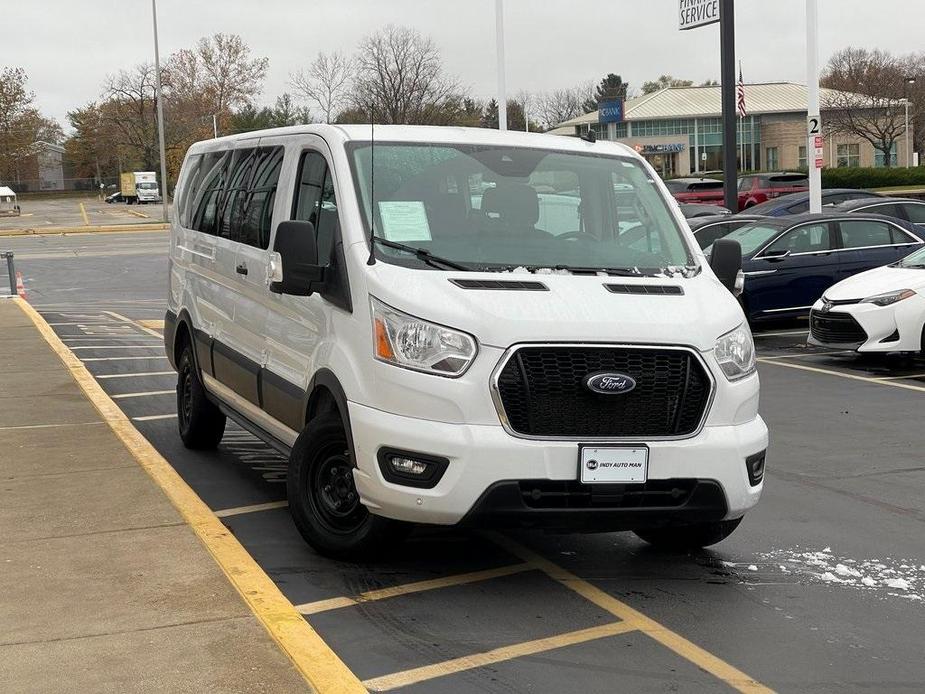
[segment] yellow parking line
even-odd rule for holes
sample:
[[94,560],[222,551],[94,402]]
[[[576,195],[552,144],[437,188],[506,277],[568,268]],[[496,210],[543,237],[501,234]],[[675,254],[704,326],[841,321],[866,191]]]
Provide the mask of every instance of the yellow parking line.
[[606,611],[621,619],[623,623],[640,631],[738,691],[750,694],[772,694],[773,691],[733,666],[593,585],[507,537],[496,533],[487,533],[486,536],[498,545],[525,561],[533,564],[552,578]]
[[145,218],[151,218],[146,214],[139,211],[129,209],[124,210],[129,213],[138,217]]
[[155,330],[159,330],[163,331],[165,322],[163,319],[157,320],[150,320],[147,319],[135,321],[138,325]]
[[359,694],[366,691],[359,680],[297,611],[234,536],[171,466],[141,434],[78,359],[58,337],[39,314],[25,301],[14,299],[23,311],[29,316],[48,344],[54,350],[104,419],[143,468],[164,492],[202,542],[251,610],[305,679],[318,693]]
[[79,205],[80,209],[85,225],[87,226],[91,225],[83,202],[80,202]]
[[359,604],[427,591],[479,582],[537,569],[534,565],[527,563],[513,565],[420,581],[396,586],[364,592],[354,597],[339,597],[297,605],[296,609],[303,614],[308,615]]
[[376,692],[387,691],[444,676],[513,659],[634,631],[636,627],[625,622],[618,622],[599,626],[494,649],[487,651],[401,672],[366,680],[362,683],[371,691]]
[[914,391],[925,392],[925,386],[918,386],[880,378],[861,376],[844,372],[779,361],[768,361],[764,358],[758,358],[757,362],[776,365],[776,366],[824,374],[886,386],[901,388]]

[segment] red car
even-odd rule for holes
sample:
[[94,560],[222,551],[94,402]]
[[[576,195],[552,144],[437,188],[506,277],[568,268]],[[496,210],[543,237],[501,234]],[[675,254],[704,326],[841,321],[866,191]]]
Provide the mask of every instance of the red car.
[[665,185],[674,198],[680,203],[707,204],[715,204],[722,205],[724,201],[723,182],[719,180],[704,178],[678,178],[665,181]]
[[774,198],[793,193],[804,192],[809,188],[807,175],[803,173],[785,173],[771,173],[742,176],[738,180],[738,207],[740,211]]

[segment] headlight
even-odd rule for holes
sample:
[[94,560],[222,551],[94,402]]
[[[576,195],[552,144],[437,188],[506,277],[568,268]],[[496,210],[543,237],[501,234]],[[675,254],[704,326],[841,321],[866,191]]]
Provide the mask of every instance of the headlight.
[[419,319],[396,310],[376,299],[371,297],[375,357],[379,360],[405,368],[450,377],[460,377],[467,369],[477,353],[476,339],[467,334]]
[[731,381],[738,380],[756,371],[756,360],[755,349],[752,334],[746,322],[718,339],[714,349],[716,358],[726,377]]
[[915,291],[908,289],[902,289],[902,290],[880,294],[863,299],[860,303],[871,303],[880,306],[888,306],[915,295]]

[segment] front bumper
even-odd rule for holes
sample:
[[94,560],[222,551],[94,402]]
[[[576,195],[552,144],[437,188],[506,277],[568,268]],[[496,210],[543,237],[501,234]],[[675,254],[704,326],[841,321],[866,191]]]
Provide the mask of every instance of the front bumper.
[[[511,516],[510,484],[531,481],[542,484],[549,481],[576,482],[578,475],[578,444],[574,442],[534,441],[512,437],[499,425],[452,424],[400,416],[351,402],[349,410],[357,464],[355,481],[363,503],[375,514],[406,521],[453,526],[463,521],[485,523]],[[676,480],[702,488],[690,498],[689,513],[677,506],[568,510],[569,523],[562,523],[562,513],[526,511],[519,517],[533,516],[529,524],[571,526],[596,516],[596,529],[610,529],[676,522],[738,518],[758,502],[764,484],[750,485],[744,459],[768,448],[768,430],[760,416],[737,425],[707,426],[695,437],[683,440],[646,442],[650,448],[648,478],[656,487],[659,480]],[[440,481],[431,489],[411,488],[386,481],[379,468],[376,455],[382,446],[446,458],[450,462]],[[498,488],[504,498],[498,503]]]
[[[910,352],[918,351],[923,348],[922,341],[923,325],[925,325],[925,297],[918,294],[891,305],[883,307],[870,303],[862,303],[838,305],[830,310],[828,314],[846,314],[852,317],[863,330],[867,338],[860,341],[835,341],[823,339],[811,332],[808,340],[809,344],[835,349],[852,350],[863,353]],[[823,305],[823,300],[818,300],[812,309],[811,318],[813,313],[819,312]]]

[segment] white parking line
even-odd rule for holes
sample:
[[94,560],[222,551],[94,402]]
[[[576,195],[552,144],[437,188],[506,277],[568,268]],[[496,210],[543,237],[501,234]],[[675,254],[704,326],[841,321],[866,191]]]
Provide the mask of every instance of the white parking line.
[[852,354],[853,350],[842,350],[838,351],[815,352],[793,353],[763,357],[760,358],[766,360],[772,360],[793,358],[819,356],[842,355]]
[[925,374],[910,374],[908,375],[903,375],[884,377],[876,377],[876,380],[880,381],[884,381],[899,380],[908,379],[925,378]]
[[136,372],[112,374],[96,375],[94,377],[99,380],[106,379],[125,378],[136,377],[172,376],[177,373],[173,371],[161,371],[157,372]]
[[758,362],[775,365],[776,366],[806,371],[866,382],[879,385],[895,387],[910,390],[925,392],[925,386],[919,386],[903,383],[893,380],[885,380],[881,378],[867,377],[829,369],[824,369],[786,362],[780,361],[768,361],[764,358],[759,358]]
[[132,421],[150,421],[172,419],[178,418],[176,412],[174,414],[158,415],[142,416],[136,417],[132,417]]
[[288,507],[288,501],[275,501],[264,503],[219,510],[213,512],[215,516],[221,518],[269,510],[284,508]]
[[109,361],[132,360],[142,360],[167,359],[167,355],[153,355],[151,356],[139,356],[117,357],[100,357],[82,358],[81,361],[85,363],[88,362]]
[[174,394],[176,393],[176,389],[170,389],[168,390],[164,390],[132,393],[109,395],[113,400],[151,396]]
[[752,333],[755,338],[763,337],[780,336],[805,335],[809,333],[808,328],[807,330],[774,332]]
[[163,344],[153,344],[151,345],[90,345],[72,346],[68,347],[73,351],[78,350],[107,349],[163,349]]

